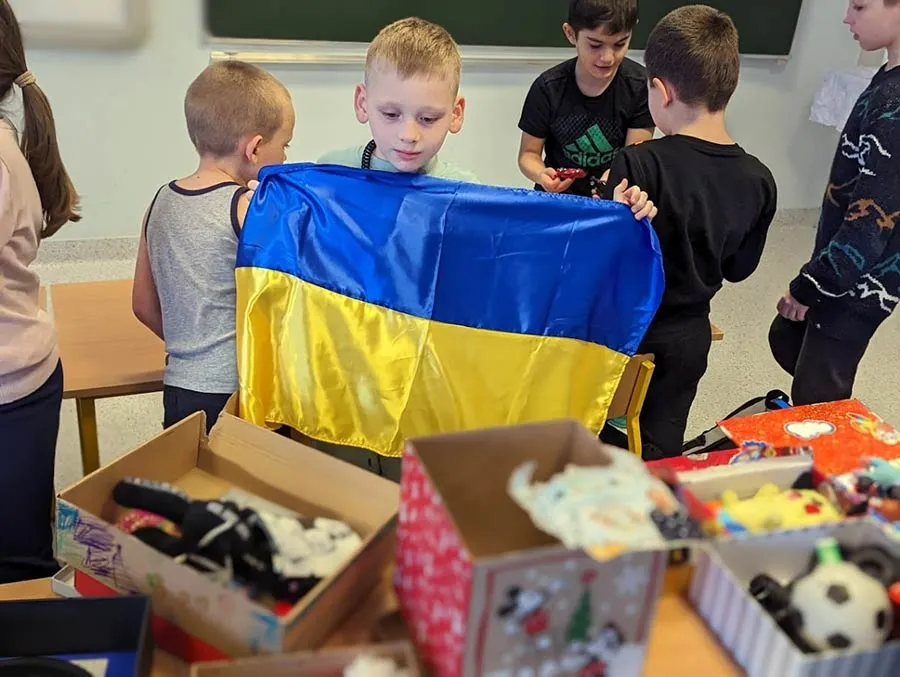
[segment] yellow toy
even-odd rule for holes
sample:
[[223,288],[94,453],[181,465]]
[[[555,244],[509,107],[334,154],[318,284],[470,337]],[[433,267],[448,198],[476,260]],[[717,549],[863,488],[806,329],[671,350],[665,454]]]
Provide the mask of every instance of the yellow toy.
[[726,490],[721,497],[721,506],[716,513],[716,521],[725,533],[746,532],[756,533],[801,528],[839,521],[843,518],[840,511],[821,494],[814,490],[802,489],[791,489],[783,490],[771,483],[760,488],[752,498],[741,500],[733,490]]

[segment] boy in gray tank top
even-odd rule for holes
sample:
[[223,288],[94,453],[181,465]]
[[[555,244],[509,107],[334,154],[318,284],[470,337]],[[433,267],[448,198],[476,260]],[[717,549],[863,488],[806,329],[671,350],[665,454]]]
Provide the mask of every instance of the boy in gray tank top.
[[208,433],[229,397],[238,389],[236,334],[235,266],[239,234],[249,203],[248,182],[257,178],[261,166],[284,163],[294,127],[294,112],[289,92],[277,79],[257,67],[238,61],[223,61],[207,67],[189,87],[184,104],[189,135],[200,157],[195,173],[160,187],[144,216],[135,270],[132,302],[135,316],[164,341],[167,357],[164,381],[164,428],[198,411],[205,411]]

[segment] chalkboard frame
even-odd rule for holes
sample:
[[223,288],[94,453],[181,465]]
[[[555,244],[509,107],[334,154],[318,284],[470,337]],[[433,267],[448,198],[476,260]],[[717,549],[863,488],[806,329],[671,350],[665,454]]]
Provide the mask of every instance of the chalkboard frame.
[[[275,40],[269,39],[227,38],[212,35],[204,21],[203,30],[205,44],[213,49],[210,53],[210,62],[231,59],[237,59],[264,66],[355,66],[364,63],[368,43],[307,40]],[[574,49],[570,47],[531,47],[485,46],[461,44],[460,49],[464,67],[546,67],[574,56]],[[794,49],[802,15],[802,9],[795,26],[790,49],[787,54],[741,54],[742,61],[756,61],[772,63],[782,67],[790,60]],[[634,49],[629,52],[629,57],[642,59],[643,49]]]

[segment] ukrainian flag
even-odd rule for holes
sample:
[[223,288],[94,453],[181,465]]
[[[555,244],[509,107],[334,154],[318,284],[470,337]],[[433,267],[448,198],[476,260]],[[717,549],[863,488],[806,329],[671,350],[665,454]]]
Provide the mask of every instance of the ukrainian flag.
[[664,284],[661,254],[651,225],[635,220],[625,205],[572,196],[454,182],[430,177],[324,165],[301,164],[264,168],[241,235],[236,272],[241,417],[260,425],[287,425],[318,441],[365,448],[386,456],[400,456],[404,439],[421,435],[572,416],[598,432],[629,357],[633,355],[660,303]]

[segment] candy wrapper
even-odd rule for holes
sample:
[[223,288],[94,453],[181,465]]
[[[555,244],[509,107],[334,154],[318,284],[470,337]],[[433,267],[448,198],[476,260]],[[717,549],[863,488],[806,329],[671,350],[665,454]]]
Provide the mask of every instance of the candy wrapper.
[[529,515],[538,528],[556,537],[569,549],[585,549],[596,557],[611,557],[623,550],[645,547],[658,547],[666,541],[701,537],[700,529],[664,481],[648,471],[639,458],[623,450],[607,449],[611,462],[603,466],[582,466],[570,464],[543,484],[531,482],[536,464],[530,461],[515,469],[510,478],[508,488],[510,495]]
[[831,478],[831,485],[838,501],[846,513],[850,515],[869,514],[882,524],[896,532],[900,529],[900,460],[886,461],[878,457],[864,460],[857,469]]

